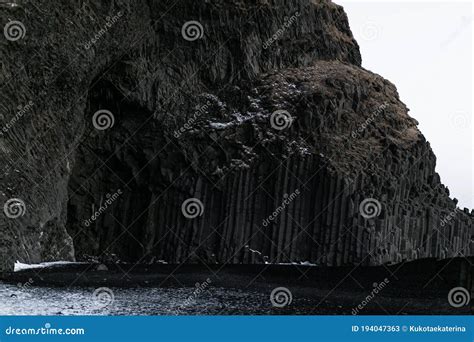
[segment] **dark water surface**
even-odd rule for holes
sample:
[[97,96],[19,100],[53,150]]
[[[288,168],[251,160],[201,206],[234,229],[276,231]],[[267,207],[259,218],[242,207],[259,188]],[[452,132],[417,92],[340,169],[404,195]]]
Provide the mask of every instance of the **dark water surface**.
[[[461,307],[452,307],[448,297],[451,289],[460,285],[458,280],[460,272],[455,259],[446,261],[424,260],[400,265],[373,267],[347,267],[327,268],[302,265],[184,265],[114,265],[80,264],[50,265],[40,270],[36,269],[0,274],[0,315],[242,315],[261,314],[352,315],[355,307],[364,306],[356,314],[396,315],[401,314],[469,314],[474,312],[474,300]],[[367,299],[381,283],[386,284],[377,294]],[[284,304],[276,307],[275,302]],[[125,274],[122,269],[129,270]]]
[[97,288],[63,288],[20,286],[0,283],[0,315],[144,315],[229,314],[241,313],[246,314],[258,313],[262,314],[271,313],[272,309],[268,294],[225,288],[211,288],[195,295],[196,287],[182,288],[112,288],[102,291],[102,295],[93,295]]

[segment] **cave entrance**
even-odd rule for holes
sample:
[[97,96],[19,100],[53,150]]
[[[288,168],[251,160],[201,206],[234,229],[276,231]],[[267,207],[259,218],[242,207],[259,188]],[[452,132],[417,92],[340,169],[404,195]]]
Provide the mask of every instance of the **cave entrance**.
[[85,118],[86,129],[75,151],[75,160],[68,186],[67,228],[74,241],[75,252],[77,260],[85,260],[95,257],[105,261],[136,261],[144,256],[146,247],[144,245],[147,214],[151,193],[150,188],[153,184],[150,180],[150,164],[146,156],[146,137],[149,133],[149,126],[141,127],[150,113],[138,105],[129,102],[110,82],[100,81],[90,90]]

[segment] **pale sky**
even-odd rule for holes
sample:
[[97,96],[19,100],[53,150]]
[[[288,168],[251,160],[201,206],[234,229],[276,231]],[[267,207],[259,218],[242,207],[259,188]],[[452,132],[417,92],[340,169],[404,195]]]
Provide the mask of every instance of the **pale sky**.
[[409,114],[420,123],[418,127],[430,143],[437,157],[437,169],[442,181],[450,189],[451,197],[458,198],[460,207],[474,208],[473,105],[472,69],[473,55],[473,14],[471,2],[442,1],[438,2],[379,1],[333,0],[338,4],[343,6],[348,16],[351,29],[360,46],[363,67],[380,75],[395,84],[402,100],[410,110]]

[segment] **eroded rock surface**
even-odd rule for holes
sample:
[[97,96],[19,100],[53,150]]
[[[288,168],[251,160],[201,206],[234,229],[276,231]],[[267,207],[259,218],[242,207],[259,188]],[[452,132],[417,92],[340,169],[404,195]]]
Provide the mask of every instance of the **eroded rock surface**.
[[[390,82],[360,67],[361,57],[342,8],[328,1],[289,2],[281,0],[252,2],[218,1],[116,1],[74,1],[57,6],[47,2],[16,1],[17,6],[0,7],[1,24],[17,19],[25,25],[26,36],[15,41],[0,38],[1,70],[0,114],[4,128],[0,137],[1,203],[16,197],[26,203],[24,215],[13,219],[0,214],[0,255],[3,270],[11,268],[14,260],[30,262],[93,257],[145,262],[163,260],[167,262],[248,263],[303,261],[324,265],[377,264],[434,256],[440,258],[472,254],[472,213],[458,209],[435,171],[436,158]],[[203,203],[203,214],[191,220],[182,214],[182,202],[194,197]],[[104,108],[113,114],[114,126],[100,131],[93,124],[93,114]],[[185,22],[197,20],[204,30],[201,39],[184,39],[181,30]],[[361,216],[361,203],[368,199],[377,205]]]

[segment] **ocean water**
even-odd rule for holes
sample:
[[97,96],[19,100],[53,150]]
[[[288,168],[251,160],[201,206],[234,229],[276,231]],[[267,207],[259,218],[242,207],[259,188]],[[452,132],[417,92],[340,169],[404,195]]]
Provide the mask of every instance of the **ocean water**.
[[267,293],[262,293],[235,289],[212,287],[199,290],[195,287],[171,288],[77,288],[36,287],[27,283],[15,285],[0,283],[0,315],[193,315],[197,314],[212,315],[239,314],[271,314],[274,309]]

